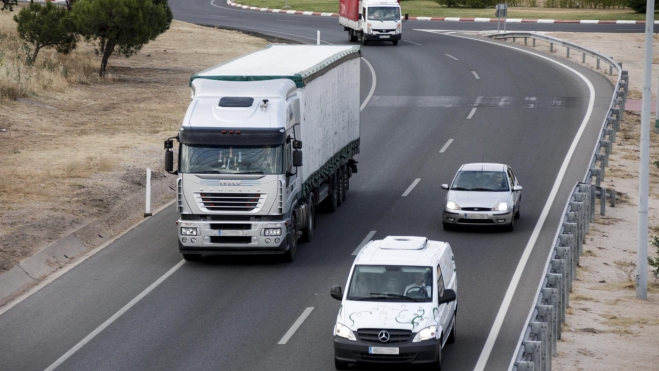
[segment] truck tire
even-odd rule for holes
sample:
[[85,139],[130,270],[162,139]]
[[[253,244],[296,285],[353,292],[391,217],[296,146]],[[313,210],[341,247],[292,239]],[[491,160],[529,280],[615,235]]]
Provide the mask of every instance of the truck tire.
[[355,31],[351,29],[348,32],[349,38],[349,42],[354,42],[358,41],[358,37],[355,35]]
[[310,193],[307,198],[307,215],[306,226],[303,231],[303,234],[301,238],[302,242],[309,242],[313,240],[313,236],[315,227],[315,198],[313,194],[314,193]]
[[360,38],[361,45],[365,46],[366,44],[367,46],[368,41],[367,41],[365,36],[363,32],[363,30],[360,35],[361,35]]
[[284,260],[287,262],[293,262],[295,258],[297,250],[297,225],[295,216],[293,215],[291,218],[291,227],[288,232],[287,236],[289,248],[284,255]]
[[330,180],[331,184],[331,189],[329,194],[325,200],[324,199],[325,206],[328,212],[332,213],[336,211],[338,207],[338,181],[337,177],[335,172],[335,174],[331,176]]
[[337,202],[337,206],[341,206],[345,198],[344,177],[344,173],[342,168],[338,168],[336,173],[337,185],[338,185],[337,189],[338,193]]

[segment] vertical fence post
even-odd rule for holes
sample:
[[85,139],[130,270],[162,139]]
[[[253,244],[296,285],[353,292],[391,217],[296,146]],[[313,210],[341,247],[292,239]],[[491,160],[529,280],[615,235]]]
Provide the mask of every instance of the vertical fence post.
[[147,167],[146,174],[146,201],[144,217],[148,217],[152,216],[151,209],[151,169]]

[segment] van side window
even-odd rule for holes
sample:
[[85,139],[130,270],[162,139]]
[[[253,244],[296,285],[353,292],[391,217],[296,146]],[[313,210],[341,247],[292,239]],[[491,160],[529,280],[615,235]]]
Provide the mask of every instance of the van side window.
[[438,263],[437,268],[437,281],[438,299],[442,297],[444,293],[445,286],[441,267]]

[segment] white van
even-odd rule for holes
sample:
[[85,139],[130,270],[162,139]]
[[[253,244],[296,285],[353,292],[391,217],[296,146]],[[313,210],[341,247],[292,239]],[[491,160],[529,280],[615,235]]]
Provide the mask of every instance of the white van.
[[456,340],[457,282],[455,260],[450,246],[447,242],[431,241],[424,237],[390,236],[382,240],[372,241],[361,250],[352,266],[344,293],[340,286],[332,286],[330,295],[341,302],[334,331],[334,352],[336,370],[346,370],[349,363],[399,363],[435,365],[434,369],[441,369],[442,349],[446,343],[452,343]]

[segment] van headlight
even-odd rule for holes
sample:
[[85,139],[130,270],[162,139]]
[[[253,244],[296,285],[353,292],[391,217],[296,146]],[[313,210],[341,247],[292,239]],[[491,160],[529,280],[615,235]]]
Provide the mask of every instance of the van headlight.
[[448,201],[446,204],[446,208],[449,210],[460,210],[460,206],[455,202],[453,201]]
[[492,210],[497,211],[504,211],[508,210],[508,203],[506,202],[501,202],[494,206]]
[[343,324],[337,322],[334,329],[334,335],[340,337],[345,338],[352,341],[356,341],[356,338],[353,332],[344,325],[341,325]]
[[199,235],[198,230],[198,228],[182,227],[181,228],[180,232],[182,236],[195,236]]
[[436,331],[435,327],[434,326],[430,326],[418,332],[413,340],[413,342],[418,342],[433,339],[435,339]]

